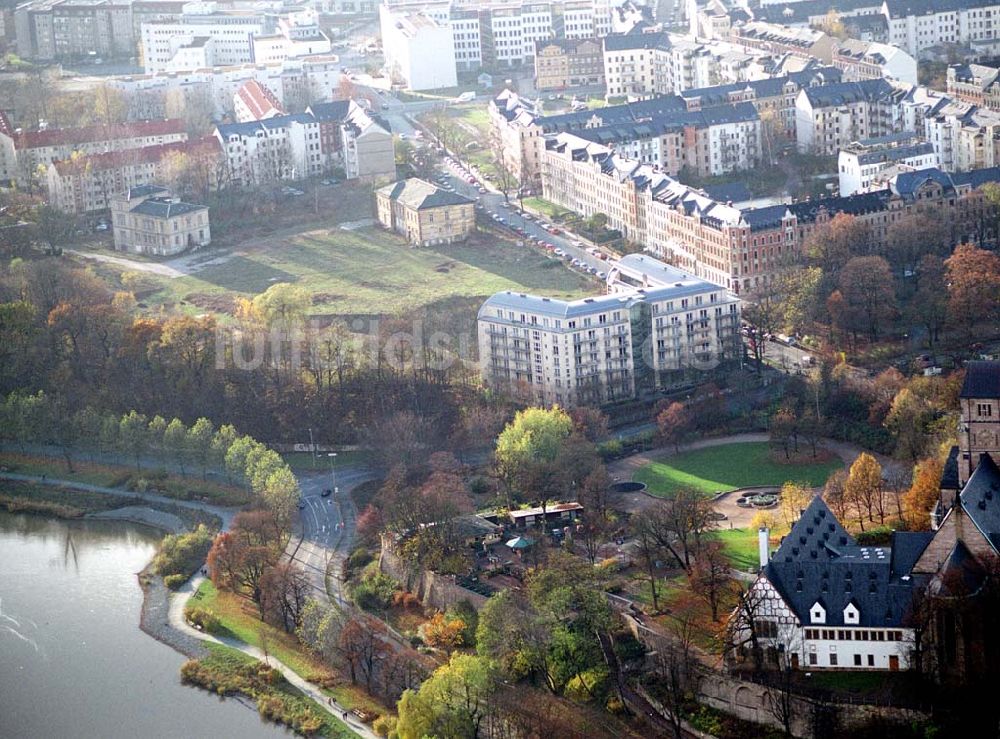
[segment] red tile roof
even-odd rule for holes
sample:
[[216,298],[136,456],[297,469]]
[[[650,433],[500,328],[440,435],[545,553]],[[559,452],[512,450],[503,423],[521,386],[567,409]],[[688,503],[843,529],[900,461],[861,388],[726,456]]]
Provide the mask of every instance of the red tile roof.
[[286,113],[280,102],[270,90],[256,81],[251,79],[243,84],[237,92],[238,98],[246,105],[250,112],[253,120],[259,120],[278,115],[282,115]]
[[169,154],[176,152],[192,155],[220,153],[220,144],[214,136],[208,136],[193,140],[143,147],[136,149],[103,153],[82,157],[74,161],[69,159],[55,161],[53,164],[60,175],[72,174],[76,170],[86,166],[92,171],[101,171],[131,164],[159,162]]
[[185,132],[185,125],[182,119],[167,119],[161,120],[140,121],[110,126],[97,125],[77,128],[65,128],[23,132],[14,136],[16,149],[24,149],[122,139],[143,136],[171,135]]

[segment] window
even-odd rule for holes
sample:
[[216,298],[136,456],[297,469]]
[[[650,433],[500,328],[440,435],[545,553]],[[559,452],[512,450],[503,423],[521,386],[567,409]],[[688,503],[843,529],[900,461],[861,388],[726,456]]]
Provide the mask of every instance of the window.
[[831,652],[829,656],[830,663],[829,661],[830,666],[838,666],[838,654]]
[[874,655],[868,653],[867,658],[867,665],[870,667],[874,667]]
[[855,654],[854,657],[854,665],[859,667],[862,666],[862,659],[860,654]]
[[817,663],[817,655],[814,651],[809,654],[809,664],[812,665],[816,665]]
[[992,417],[992,404],[988,403],[978,403],[977,406],[977,415],[980,417]]

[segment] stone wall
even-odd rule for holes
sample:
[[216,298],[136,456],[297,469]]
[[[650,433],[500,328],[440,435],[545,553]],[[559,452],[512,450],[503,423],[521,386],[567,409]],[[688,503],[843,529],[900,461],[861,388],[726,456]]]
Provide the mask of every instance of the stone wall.
[[411,572],[392,548],[383,544],[379,561],[380,570],[398,581],[409,591],[415,593],[424,605],[433,607],[443,611],[465,599],[478,611],[489,598],[463,587],[455,582],[454,576],[440,574],[429,571]]

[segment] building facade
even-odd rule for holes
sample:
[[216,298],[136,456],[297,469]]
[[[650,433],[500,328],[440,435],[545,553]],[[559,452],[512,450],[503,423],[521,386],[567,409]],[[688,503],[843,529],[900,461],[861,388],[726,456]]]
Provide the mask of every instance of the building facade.
[[799,152],[824,156],[836,155],[840,149],[855,141],[886,136],[908,130],[902,107],[908,90],[894,87],[883,79],[872,79],[859,82],[849,82],[803,89],[796,98],[796,139]]
[[965,45],[992,51],[1000,31],[1000,24],[994,24],[1000,13],[1000,5],[994,0],[884,0],[882,11],[887,20],[890,43],[905,50],[911,55],[919,59],[928,48],[946,45]]
[[168,189],[154,185],[148,185],[130,188],[111,200],[112,224],[115,250],[161,256],[172,256],[190,248],[196,248],[208,245],[211,239],[208,207],[184,202],[172,197]]
[[103,0],[31,0],[17,5],[14,14],[18,54],[29,59],[46,60],[103,57],[119,57],[135,55],[136,50],[136,37],[133,30],[131,6],[127,1]]
[[[482,375],[487,386],[522,399],[569,407],[581,405],[597,406],[627,399],[677,385],[738,356],[739,300],[723,289],[647,257],[622,267],[623,277],[616,280],[611,294],[571,301],[507,292],[499,293],[486,300],[478,315],[479,352]],[[636,268],[646,271],[645,287],[630,287],[626,281]]]
[[604,71],[601,41],[597,39],[565,39],[536,42],[535,60],[535,87],[539,90],[561,90],[581,87],[604,85]]
[[403,234],[412,245],[421,246],[452,243],[465,240],[475,229],[475,216],[474,201],[457,194],[446,191],[418,178],[412,178],[387,185],[375,191],[376,213],[379,223],[388,229]]
[[857,81],[883,78],[892,79],[905,84],[918,85],[917,60],[898,47],[888,44],[876,42],[866,42],[850,39],[837,42],[833,57],[833,65],[843,71],[843,81]]
[[379,5],[381,33],[386,57],[386,66],[392,78],[412,90],[427,90],[457,86],[456,48],[455,33],[450,24],[425,11],[407,12],[398,12],[385,5]]
[[856,142],[841,149],[838,158],[839,194],[844,196],[868,190],[881,173],[890,167],[901,166],[914,170],[939,167],[938,156],[932,144],[918,139],[915,134],[902,134],[893,136]]

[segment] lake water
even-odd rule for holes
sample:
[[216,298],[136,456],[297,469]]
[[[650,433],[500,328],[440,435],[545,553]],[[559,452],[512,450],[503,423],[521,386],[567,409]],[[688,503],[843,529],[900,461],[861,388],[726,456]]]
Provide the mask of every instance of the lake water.
[[136,575],[152,557],[160,535],[143,527],[118,522],[64,521],[0,512],[0,736],[4,738],[97,737],[104,739],[120,737],[249,737],[291,737],[289,732],[261,721],[255,710],[232,699],[224,700],[180,683],[179,669],[186,658],[138,629],[142,597]]

